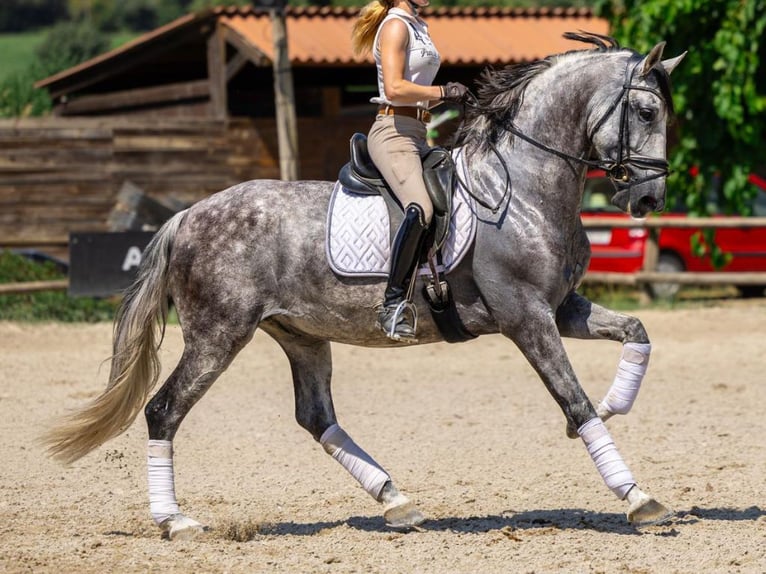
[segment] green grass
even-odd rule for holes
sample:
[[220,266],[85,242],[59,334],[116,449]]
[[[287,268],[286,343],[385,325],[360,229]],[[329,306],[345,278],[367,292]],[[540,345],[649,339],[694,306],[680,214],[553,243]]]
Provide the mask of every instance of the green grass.
[[584,284],[578,289],[579,293],[593,302],[615,311],[624,312],[629,312],[641,309],[655,309],[666,310],[712,306],[740,298],[737,289],[732,286],[682,286],[676,296],[671,299],[660,299],[652,300],[644,288],[619,285],[597,284]]
[[[112,320],[118,302],[116,298],[103,299],[89,298],[71,298],[63,291],[44,291],[40,292],[11,295],[0,295],[0,320],[27,321],[99,322]],[[66,277],[50,262],[42,264],[33,262],[22,256],[6,250],[0,250],[0,283],[8,283],[62,279]]]
[[43,40],[45,36],[45,30],[40,31],[12,34],[0,34],[0,83],[9,76],[17,72],[20,72],[29,67],[35,59],[35,51],[37,47]]

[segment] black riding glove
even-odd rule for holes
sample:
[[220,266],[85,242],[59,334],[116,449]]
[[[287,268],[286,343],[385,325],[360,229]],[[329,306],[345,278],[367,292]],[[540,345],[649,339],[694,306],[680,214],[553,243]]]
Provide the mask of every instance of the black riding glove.
[[463,103],[469,90],[466,86],[458,82],[450,82],[440,88],[442,92],[441,100],[445,102],[456,103],[460,104]]

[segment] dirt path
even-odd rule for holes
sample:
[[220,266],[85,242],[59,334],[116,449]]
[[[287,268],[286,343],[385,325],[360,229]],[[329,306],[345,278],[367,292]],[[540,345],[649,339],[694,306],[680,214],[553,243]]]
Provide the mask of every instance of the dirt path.
[[[102,391],[108,371],[111,325],[0,325],[0,571],[45,573],[162,572],[384,573],[615,572],[646,573],[766,572],[766,302],[738,302],[709,308],[639,312],[655,345],[648,377],[633,412],[607,425],[641,486],[678,512],[672,525],[636,532],[625,521],[626,506],[605,488],[580,442],[565,438],[563,417],[517,349],[498,335],[457,346],[444,344],[394,351],[334,346],[334,395],[340,422],[386,469],[429,518],[420,531],[400,534],[386,529],[379,508],[294,421],[289,368],[277,345],[260,334],[185,420],[175,442],[177,486],[182,509],[214,529],[200,541],[170,543],[161,539],[149,516],[145,476],[145,425],[141,417],[128,431],[67,469],[49,460],[34,441],[47,421]],[[571,359],[586,390],[596,401],[609,386],[620,352],[616,343],[567,341]],[[180,331],[173,326],[167,334],[161,357],[167,375],[181,352]]]

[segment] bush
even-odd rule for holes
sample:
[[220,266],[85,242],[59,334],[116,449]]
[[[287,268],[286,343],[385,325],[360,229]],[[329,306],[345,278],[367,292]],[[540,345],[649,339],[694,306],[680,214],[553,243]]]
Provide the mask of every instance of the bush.
[[36,51],[38,61],[39,79],[49,76],[76,65],[105,52],[110,48],[110,42],[108,37],[86,22],[62,22],[51,28],[45,38]]
[[41,76],[30,70],[13,73],[0,83],[0,117],[8,118],[38,116],[47,114],[52,106],[48,93],[44,90],[36,89],[33,84]]
[[52,107],[48,92],[34,87],[35,82],[85,61],[108,50],[110,46],[109,38],[86,23],[64,22],[52,27],[36,50],[36,59],[33,64],[23,71],[12,74],[0,83],[0,117],[21,117],[40,116],[49,113]]
[[[112,321],[117,305],[116,299],[70,298],[65,292],[53,291],[32,293],[15,295],[0,295],[0,320],[31,321],[51,320],[70,322],[87,322]],[[21,255],[6,251],[0,251],[0,283],[7,283],[61,279],[65,278],[53,262],[36,263]]]

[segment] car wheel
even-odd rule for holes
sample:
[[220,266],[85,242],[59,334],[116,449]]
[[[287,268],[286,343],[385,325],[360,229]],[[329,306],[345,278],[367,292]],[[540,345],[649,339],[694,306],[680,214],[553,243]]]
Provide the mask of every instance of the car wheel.
[[[652,283],[648,285],[648,290],[651,297],[655,299],[671,299],[675,297],[679,291],[681,286],[677,283]],[[683,262],[675,255],[671,253],[661,253],[658,258],[657,269],[658,272],[683,272],[685,269]]]
[[739,290],[741,297],[746,298],[754,298],[763,297],[766,286],[762,285],[738,285],[737,288]]

